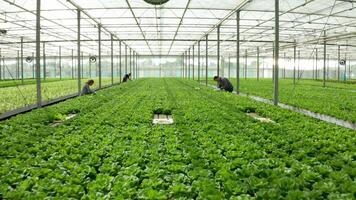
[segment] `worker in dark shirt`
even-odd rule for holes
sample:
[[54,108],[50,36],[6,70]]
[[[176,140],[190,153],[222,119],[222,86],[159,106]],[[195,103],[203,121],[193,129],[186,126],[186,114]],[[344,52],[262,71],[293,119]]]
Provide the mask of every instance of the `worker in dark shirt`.
[[123,82],[128,82],[126,81],[131,80],[131,73],[127,74],[126,73],[123,79]]
[[217,76],[214,76],[214,81],[218,82],[217,83],[217,87],[220,89],[222,89],[226,91],[231,92],[233,91],[233,86],[230,81],[226,78]]
[[95,91],[90,89],[90,85],[91,87],[94,83],[94,80],[90,79],[92,80],[88,80],[85,84],[82,90],[80,95],[82,96],[83,95],[96,93]]

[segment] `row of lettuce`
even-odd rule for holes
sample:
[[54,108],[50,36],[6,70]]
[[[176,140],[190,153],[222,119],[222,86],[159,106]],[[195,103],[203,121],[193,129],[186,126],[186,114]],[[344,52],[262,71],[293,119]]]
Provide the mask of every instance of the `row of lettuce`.
[[[356,194],[356,145],[355,132],[261,103],[253,102],[247,98],[221,92],[217,92],[191,81],[178,79],[142,79],[101,91],[97,94],[76,98],[51,107],[34,111],[0,123],[0,198],[11,199],[42,199],[46,198],[119,199],[354,199]],[[165,110],[172,113],[175,121],[173,126],[152,125],[152,117],[155,110]],[[245,112],[256,112],[260,115],[270,118],[277,123],[262,123],[247,116]],[[77,114],[74,118],[54,127],[53,122],[64,119],[68,114]]]
[[[284,103],[315,112],[335,117],[344,120],[356,123],[356,84],[347,84],[332,82],[328,82],[324,88],[321,81],[307,80],[297,80],[295,86],[292,79],[285,79],[280,81],[280,101]],[[273,99],[273,88],[274,88],[272,79],[261,79],[258,81],[255,79],[241,79],[240,86],[241,92],[252,95],[258,96],[269,99]],[[231,81],[235,87],[236,85],[236,79],[232,78]],[[210,80],[209,84],[215,84],[214,81]]]
[[[35,80],[29,79],[24,81],[24,85],[20,83],[22,82],[18,80],[14,81],[10,80],[6,81],[0,81],[0,114],[16,109],[30,105],[34,105],[37,101],[37,97]],[[78,92],[78,84],[77,80],[69,79],[61,79],[63,80],[55,79],[48,79],[42,83],[42,100],[47,101],[55,99],[69,95],[74,94]],[[111,78],[103,78],[102,82],[104,86],[105,85],[111,85]],[[96,88],[98,87],[98,78],[92,78],[95,82],[93,87]],[[83,86],[89,78],[87,79],[82,79],[82,84]],[[118,79],[114,81],[119,81]]]

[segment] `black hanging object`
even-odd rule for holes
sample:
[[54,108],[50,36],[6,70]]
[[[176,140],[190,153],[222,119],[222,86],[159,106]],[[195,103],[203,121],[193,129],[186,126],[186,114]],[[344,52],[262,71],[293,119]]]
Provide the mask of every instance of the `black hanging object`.
[[33,60],[34,59],[30,56],[28,56],[27,58],[26,56],[26,61],[27,63],[31,63]]
[[162,5],[168,2],[170,0],[144,0],[145,2],[153,5]]
[[96,57],[94,56],[90,56],[89,62],[90,60],[91,63],[95,63],[96,61]]
[[341,59],[339,62],[340,65],[346,65],[346,60],[345,59]]

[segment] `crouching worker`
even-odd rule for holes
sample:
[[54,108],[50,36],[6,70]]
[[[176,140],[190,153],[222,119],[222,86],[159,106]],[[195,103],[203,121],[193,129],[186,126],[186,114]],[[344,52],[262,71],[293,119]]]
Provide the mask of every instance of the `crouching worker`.
[[85,84],[82,90],[80,95],[83,96],[81,95],[92,94],[94,93],[95,95],[96,93],[95,91],[90,89],[90,85],[91,87],[94,83],[94,80],[90,79],[92,80],[88,80]]
[[126,73],[123,79],[123,82],[128,82],[126,81],[131,80],[131,73],[127,74]]
[[221,89],[226,90],[224,91],[232,92],[233,90],[233,86],[230,81],[226,78],[217,76],[214,76],[214,81],[218,82],[217,83],[218,88]]

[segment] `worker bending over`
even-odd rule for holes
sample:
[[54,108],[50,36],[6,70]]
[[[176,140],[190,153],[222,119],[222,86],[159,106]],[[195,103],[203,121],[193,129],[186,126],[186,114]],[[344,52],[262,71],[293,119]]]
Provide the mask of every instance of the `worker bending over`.
[[127,74],[126,73],[123,79],[123,82],[128,82],[126,81],[131,80],[131,73]]
[[217,83],[217,87],[220,89],[222,89],[226,91],[231,92],[233,91],[233,86],[230,81],[226,78],[217,76],[214,76],[214,81],[218,82]]
[[94,80],[91,79],[87,81],[84,86],[82,90],[80,95],[82,96],[83,95],[96,93],[95,91],[90,89],[90,85],[91,87],[94,83]]

